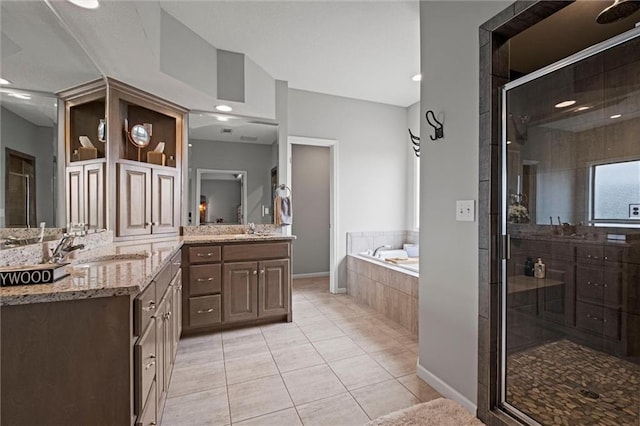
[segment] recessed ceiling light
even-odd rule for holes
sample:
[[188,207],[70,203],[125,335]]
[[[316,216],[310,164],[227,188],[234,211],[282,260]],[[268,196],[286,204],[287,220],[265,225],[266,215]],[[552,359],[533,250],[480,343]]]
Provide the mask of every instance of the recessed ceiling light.
[[588,106],[582,106],[577,108],[576,107],[575,111],[578,112],[590,109],[592,107]]
[[610,118],[612,119],[616,119],[622,117],[622,114],[613,114],[615,115],[611,115]]
[[31,99],[31,95],[26,94],[22,93],[9,93],[9,96],[13,97],[18,99],[27,100]]
[[422,80],[422,74],[418,73],[420,74],[413,75],[411,79],[413,79],[411,80],[417,82]]
[[507,140],[506,143],[507,145],[513,143],[509,140]]
[[554,106],[557,108],[563,108],[571,106],[575,104],[577,102],[574,100],[569,100],[558,103]]
[[229,118],[228,117],[218,116],[217,119],[218,121],[222,121],[225,122],[229,120]]
[[11,85],[12,83],[10,81],[3,78],[0,78],[0,85]]
[[223,112],[228,112],[232,111],[232,107],[231,107],[227,105],[218,105],[214,108],[216,108],[216,110]]
[[192,144],[190,143],[189,142],[188,147],[192,147]]
[[89,9],[97,9],[99,6],[99,1],[97,0],[67,0],[71,3],[82,8]]

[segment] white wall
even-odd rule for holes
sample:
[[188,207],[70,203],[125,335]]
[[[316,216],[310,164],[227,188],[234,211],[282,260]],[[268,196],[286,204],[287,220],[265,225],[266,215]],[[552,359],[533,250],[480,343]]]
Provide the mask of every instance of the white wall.
[[[47,227],[54,227],[54,206],[53,202],[54,192],[54,172],[53,168],[54,146],[54,131],[52,127],[37,126],[3,107],[0,112],[0,171],[0,227],[4,227],[5,223],[5,154],[5,148],[9,148],[35,157],[36,173],[36,223],[45,222]],[[64,186],[64,182],[59,183]]]
[[[454,1],[424,1],[420,6],[421,30],[421,70],[423,77],[421,88],[421,153],[420,266],[419,374],[446,396],[457,400],[470,409],[475,410],[477,393],[478,243],[478,222],[455,222],[455,200],[478,199],[479,47],[479,26],[509,5],[511,2]],[[434,142],[428,137],[434,132],[423,117],[428,109],[433,109],[437,117],[444,112],[444,139]]]
[[[406,166],[407,192],[406,221],[408,230],[416,230],[418,206],[416,205],[419,201],[419,197],[417,192],[419,188],[416,181],[419,175],[419,162],[412,148],[407,149],[407,168]],[[416,136],[420,137],[420,101],[407,108],[407,128]],[[413,146],[410,142],[410,137],[407,129],[406,135],[409,146]]]
[[330,213],[330,153],[328,147],[301,145],[293,144],[292,149],[292,184],[291,188],[295,195],[292,199],[294,213],[292,227],[292,233],[297,237],[293,242],[293,271],[294,275],[304,274],[329,273]]
[[346,288],[346,232],[357,231],[377,231],[406,229],[406,176],[408,140],[406,126],[406,108],[299,90],[290,88],[288,100],[288,135],[296,136],[338,140],[338,214],[336,225],[338,229],[337,254],[339,261],[339,288]]

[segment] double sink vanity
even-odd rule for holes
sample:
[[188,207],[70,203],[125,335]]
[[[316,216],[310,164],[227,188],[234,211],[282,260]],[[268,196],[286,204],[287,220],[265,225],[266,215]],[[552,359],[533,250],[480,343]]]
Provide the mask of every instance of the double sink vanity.
[[79,252],[76,260],[66,267],[69,275],[52,284],[4,287],[0,288],[1,378],[1,424],[120,424],[159,425],[181,334],[208,332],[275,321],[291,321],[291,240],[295,237],[278,234],[232,234],[228,235],[194,235],[104,244],[97,248]]

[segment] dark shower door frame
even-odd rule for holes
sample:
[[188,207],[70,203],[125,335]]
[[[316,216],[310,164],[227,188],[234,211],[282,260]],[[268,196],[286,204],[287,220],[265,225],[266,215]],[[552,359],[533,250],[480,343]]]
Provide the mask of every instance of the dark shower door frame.
[[499,376],[498,403],[506,412],[530,425],[540,425],[537,421],[507,401],[507,309],[508,265],[511,255],[511,238],[509,232],[508,211],[510,201],[508,187],[508,170],[507,117],[509,117],[507,97],[508,91],[528,83],[610,49],[640,36],[640,31],[636,28],[590,47],[550,65],[502,85],[499,89],[500,97],[500,176],[500,214],[499,218],[500,234],[500,265],[499,294],[500,299],[499,320],[500,327],[499,344],[499,351],[500,363],[498,371]]
[[[5,215],[11,210],[9,208],[11,204],[17,202],[9,198],[10,188],[10,177],[12,172],[10,168],[11,160],[16,158],[21,160],[30,164],[33,169],[32,182],[29,182],[28,202],[29,206],[28,211],[28,219],[25,224],[25,227],[36,226],[37,216],[36,208],[37,204],[36,199],[36,158],[28,154],[15,150],[9,148],[5,148]],[[11,225],[7,219],[6,222],[6,226],[11,228]]]

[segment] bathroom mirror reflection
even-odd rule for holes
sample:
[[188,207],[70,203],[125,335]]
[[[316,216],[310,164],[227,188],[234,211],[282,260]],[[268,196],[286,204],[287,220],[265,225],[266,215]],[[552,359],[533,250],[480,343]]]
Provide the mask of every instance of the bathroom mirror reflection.
[[274,122],[208,112],[192,112],[189,116],[189,202],[188,225],[211,224],[244,224],[252,222],[262,224],[273,223],[272,173],[278,162],[278,125]]
[[14,228],[38,227],[44,221],[48,234],[56,236],[65,223],[64,206],[56,203],[56,199],[62,199],[64,182],[60,180],[64,173],[64,161],[57,158],[58,143],[57,104],[55,93],[101,77],[100,72],[78,43],[72,34],[68,33],[51,9],[54,5],[44,2],[12,2],[0,2],[0,13],[2,33],[1,60],[2,87],[0,93],[0,117],[1,121],[0,154],[0,224],[0,237],[12,236],[21,237],[28,243],[32,234],[39,234],[39,229],[17,232]]
[[4,171],[0,175],[0,187],[5,189],[0,194],[0,203],[5,211],[0,217],[0,227],[19,228],[37,227],[40,222],[52,227],[56,220],[56,202],[55,198],[56,166],[57,98],[53,95],[6,89],[1,89],[0,94],[0,121],[2,148],[0,152],[0,162]]

